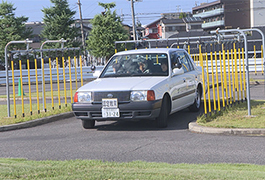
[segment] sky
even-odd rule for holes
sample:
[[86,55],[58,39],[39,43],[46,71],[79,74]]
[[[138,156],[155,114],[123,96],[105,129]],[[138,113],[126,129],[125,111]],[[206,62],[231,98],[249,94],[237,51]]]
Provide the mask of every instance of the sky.
[[[179,12],[191,12],[193,7],[209,1],[209,2],[212,0],[138,0],[134,5],[136,20],[140,21],[144,25],[148,24],[160,18],[160,13]],[[132,24],[131,9],[131,2],[128,0],[80,0],[81,4],[82,18],[84,19],[93,18],[97,14],[101,13],[105,9],[98,5],[98,2],[106,3],[115,2],[117,6],[111,10],[116,10],[118,15],[124,14],[123,23],[130,25]],[[24,16],[29,18],[28,22],[42,21],[43,14],[42,9],[50,7],[54,5],[48,0],[7,0],[8,3],[12,3],[16,9],[14,12],[16,17]],[[69,5],[70,9],[76,11],[75,19],[79,19],[79,10],[77,4],[78,0],[68,0]]]

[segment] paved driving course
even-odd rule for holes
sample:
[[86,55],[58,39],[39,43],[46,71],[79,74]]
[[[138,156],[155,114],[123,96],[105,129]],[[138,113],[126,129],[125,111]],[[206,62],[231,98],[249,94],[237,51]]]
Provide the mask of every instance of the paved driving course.
[[118,123],[112,122],[107,122],[97,123],[95,129],[86,130],[82,128],[81,121],[73,117],[30,128],[3,132],[0,133],[0,157],[25,158],[33,160],[50,160],[89,159],[98,159],[102,160],[124,162],[138,160],[153,162],[182,163],[218,163],[222,162],[231,163],[242,163],[265,164],[265,151],[264,137],[253,137],[201,134],[191,132],[187,129],[190,121],[196,121],[197,113],[190,113],[187,109],[170,116],[169,127],[165,129],[157,129],[152,121],[142,122],[122,122]]

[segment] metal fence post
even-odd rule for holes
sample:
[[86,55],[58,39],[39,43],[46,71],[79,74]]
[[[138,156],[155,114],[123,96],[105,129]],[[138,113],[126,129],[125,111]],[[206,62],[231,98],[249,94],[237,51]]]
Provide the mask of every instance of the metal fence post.
[[7,109],[8,117],[10,117],[10,100],[9,85],[9,79],[8,66],[7,49],[10,44],[22,44],[20,43],[24,44],[23,43],[27,44],[27,48],[28,46],[28,44],[34,42],[32,41],[27,39],[23,41],[11,41],[6,44],[5,49],[5,61],[6,77],[6,86],[7,102]]
[[[44,63],[41,63],[42,73],[42,96],[43,106],[43,110],[46,111],[45,106],[45,86],[44,88],[45,84],[44,71]],[[47,43],[61,43],[61,47],[63,50],[63,46],[65,42],[68,42],[62,38],[63,39],[57,40],[48,40],[42,43],[41,48],[40,46],[41,57],[41,61],[43,61],[43,50],[42,52],[43,46]]]
[[246,66],[246,71],[247,73],[246,72],[247,88],[247,100],[248,112],[248,116],[251,116],[251,112],[250,99],[250,92],[249,73],[249,69],[248,52],[247,40],[246,36],[242,30],[238,29],[221,30],[217,29],[216,31],[211,31],[210,33],[212,34],[217,33],[215,34],[221,33],[236,32],[240,34],[242,37],[243,35],[244,41],[245,50]]
[[[252,31],[258,31],[256,32],[260,33],[261,37],[262,37],[262,41],[263,53],[263,57],[260,58],[263,58],[263,65],[265,69],[265,61],[264,63],[265,55],[265,38],[263,33],[260,29],[254,28],[252,29],[245,29],[241,31],[245,32]],[[264,78],[265,80],[265,75]]]

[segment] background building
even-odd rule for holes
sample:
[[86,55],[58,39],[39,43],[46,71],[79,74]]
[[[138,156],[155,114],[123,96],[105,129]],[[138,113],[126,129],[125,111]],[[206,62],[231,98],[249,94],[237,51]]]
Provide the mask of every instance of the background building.
[[251,27],[264,27],[265,25],[265,20],[264,22],[265,14],[265,1],[263,0],[250,0],[250,11],[251,23]]
[[217,28],[224,29],[239,28],[237,27],[244,28],[249,28],[251,27],[250,18],[250,0],[218,0],[216,1],[202,4],[199,6],[192,8],[193,17],[200,17],[203,21],[202,25],[202,29],[206,31],[212,30]]
[[160,37],[164,38],[179,37],[185,37],[201,35],[203,31],[201,27],[202,20],[200,18],[196,18],[191,16],[187,16],[187,17],[179,19],[161,19],[160,21],[160,25],[162,29],[160,36]]
[[42,30],[43,30],[44,23],[42,22],[28,22],[24,24],[27,28],[31,28],[32,32],[32,37],[28,39],[33,40],[33,43],[30,44],[30,47],[34,49],[36,49],[40,48],[41,43],[42,39],[40,35]]
[[192,14],[189,12],[183,12],[179,13],[165,13],[161,14],[162,17],[145,26],[145,36],[151,39],[169,38],[173,36],[176,37],[185,37],[197,35],[202,35],[203,30],[201,27],[202,20],[198,17],[192,17]]

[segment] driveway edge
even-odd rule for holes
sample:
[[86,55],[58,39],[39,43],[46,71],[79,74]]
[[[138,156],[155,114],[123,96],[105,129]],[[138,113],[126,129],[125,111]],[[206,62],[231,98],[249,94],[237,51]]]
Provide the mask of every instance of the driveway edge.
[[220,128],[206,127],[199,125],[195,122],[191,122],[190,124],[189,122],[189,130],[192,132],[200,133],[211,134],[216,134],[233,135],[237,135],[254,136],[265,136],[265,129],[258,129],[240,128]]
[[65,113],[59,114],[46,117],[38,119],[25,122],[14,124],[2,126],[0,126],[0,132],[13,130],[27,128],[36,126],[52,122],[66,118],[74,117],[74,116],[73,112],[67,112]]

